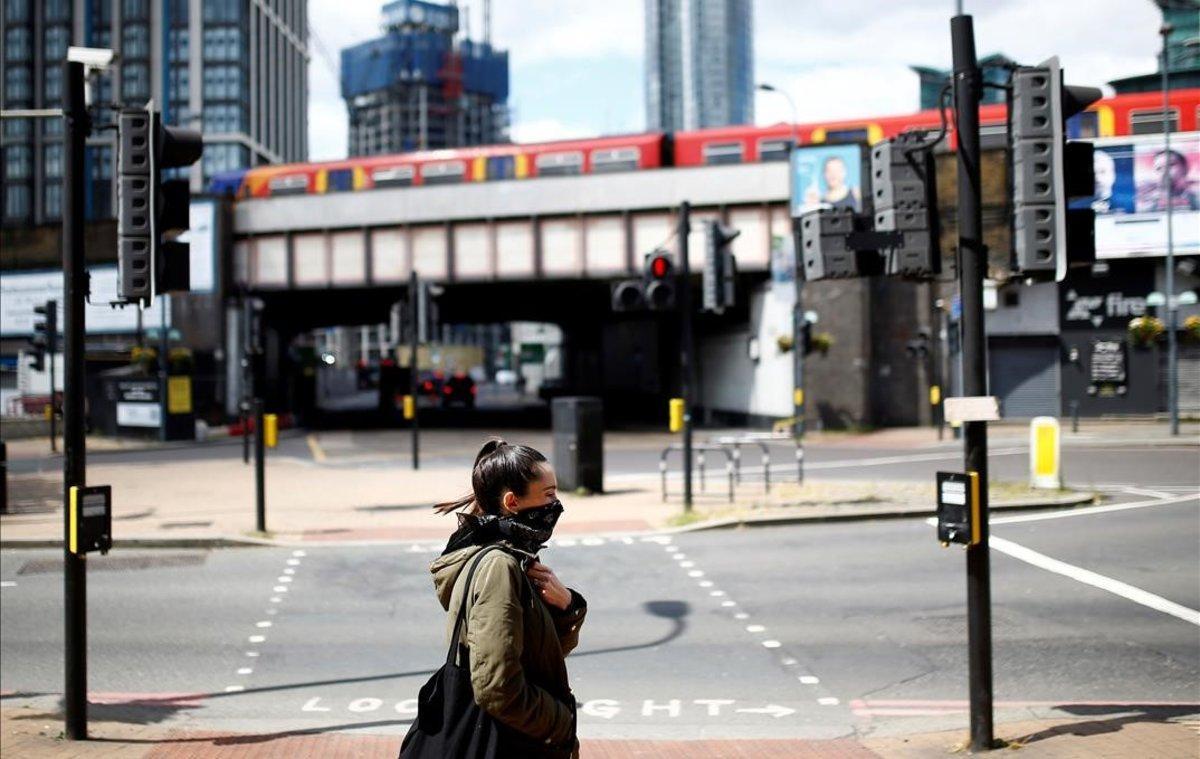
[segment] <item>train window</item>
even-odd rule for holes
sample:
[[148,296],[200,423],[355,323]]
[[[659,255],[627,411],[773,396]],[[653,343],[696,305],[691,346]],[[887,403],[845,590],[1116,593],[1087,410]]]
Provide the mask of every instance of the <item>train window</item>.
[[1066,132],[1068,139],[1089,139],[1099,137],[1099,113],[1095,111],[1083,111],[1068,119]]
[[743,145],[739,143],[708,143],[703,146],[703,160],[706,165],[737,164],[743,162]]
[[466,172],[464,163],[460,161],[442,162],[425,164],[421,169],[422,178],[425,184],[443,184],[462,182]]
[[1007,124],[1003,123],[994,123],[990,124],[981,124],[980,129],[980,136],[983,137],[996,135],[1003,136],[1007,135]]
[[534,162],[538,176],[550,176],[577,175],[582,173],[583,163],[583,153],[579,151],[572,151],[568,152],[548,153],[537,155]]
[[308,189],[308,176],[301,174],[295,174],[275,177],[269,180],[268,186],[271,195],[300,194],[306,193]]
[[593,173],[633,170],[638,169],[641,153],[638,147],[625,147],[623,148],[599,149],[592,151],[591,155],[592,169]]
[[[1163,110],[1154,110],[1152,111],[1133,111],[1130,115],[1130,133],[1135,135],[1146,134],[1163,133]],[[1179,126],[1179,114],[1175,109],[1171,109],[1169,119],[1171,132],[1177,131]]]
[[778,161],[787,160],[789,153],[789,139],[773,139],[767,140],[759,140],[758,147],[759,162]]
[[397,166],[377,169],[371,173],[373,185],[377,187],[407,187],[413,184],[415,172],[413,166]]
[[825,142],[832,143],[859,142],[865,142],[869,141],[869,129],[865,127],[853,129],[827,130]]

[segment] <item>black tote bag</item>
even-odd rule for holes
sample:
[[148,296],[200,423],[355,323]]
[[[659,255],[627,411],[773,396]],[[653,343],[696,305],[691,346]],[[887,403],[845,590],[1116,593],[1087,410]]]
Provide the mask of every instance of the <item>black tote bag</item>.
[[512,757],[528,757],[532,759],[566,759],[572,755],[572,750],[541,744],[500,724],[475,702],[470,675],[469,651],[459,643],[459,634],[466,617],[473,576],[483,555],[500,546],[489,546],[476,554],[466,577],[462,603],[457,616],[445,663],[421,688],[418,698],[418,713],[401,746],[399,759],[508,759]]

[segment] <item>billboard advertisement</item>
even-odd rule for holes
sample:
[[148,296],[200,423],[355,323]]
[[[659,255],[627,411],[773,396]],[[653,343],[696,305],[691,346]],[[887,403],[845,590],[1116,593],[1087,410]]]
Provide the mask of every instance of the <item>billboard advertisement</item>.
[[[1095,189],[1090,205],[1096,212],[1095,234],[1097,259],[1111,259],[1165,256],[1167,243],[1166,212],[1170,196],[1174,250],[1177,255],[1200,255],[1200,132],[1172,134],[1170,152],[1165,151],[1162,135],[1152,135],[1110,138],[1095,141],[1094,167]],[[1172,190],[1168,193],[1166,183],[1168,175]]]
[[822,207],[831,208],[849,208],[858,213],[863,212],[863,196],[870,191],[866,179],[867,166],[865,146],[856,143],[848,144],[813,145],[798,147],[791,153],[791,216],[796,217],[807,211]]
[[[0,272],[0,335],[7,337],[33,334],[35,315],[32,309],[50,299],[58,300],[60,331],[64,323],[63,308],[63,276],[61,271]],[[110,265],[89,267],[91,295],[85,307],[86,331],[91,334],[133,333],[136,329],[137,321],[136,306],[114,308],[109,304],[117,299],[117,267]],[[169,302],[169,296],[156,297],[151,306],[143,311],[143,323],[146,328],[156,327],[160,324],[162,303]]]

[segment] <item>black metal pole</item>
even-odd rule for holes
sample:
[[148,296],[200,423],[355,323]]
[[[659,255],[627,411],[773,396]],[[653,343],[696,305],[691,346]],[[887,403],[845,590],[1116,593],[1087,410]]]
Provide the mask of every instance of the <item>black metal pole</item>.
[[[805,353],[804,338],[805,318],[802,297],[803,291],[802,266],[794,266],[793,271],[795,278],[795,297],[792,315],[793,341],[793,407],[794,419],[793,432],[796,451],[798,478],[803,483],[803,465],[804,461],[803,440],[806,429],[806,394],[804,368]],[[800,256],[800,251],[796,250],[796,255]]]
[[57,426],[56,379],[55,358],[57,351],[57,301],[52,299],[46,302],[47,345],[49,360],[50,400],[49,429],[50,446],[52,452],[57,452]]
[[417,390],[419,385],[418,372],[419,316],[420,299],[417,294],[419,283],[417,273],[414,268],[410,273],[410,284],[409,291],[411,324],[410,325],[410,391],[412,396],[413,410],[413,416],[411,420],[411,433],[412,467],[415,471],[419,468],[419,410]]
[[87,740],[87,690],[86,565],[84,556],[72,553],[69,548],[71,488],[86,485],[85,412],[84,390],[85,380],[85,316],[84,309],[87,293],[83,231],[85,146],[89,125],[84,95],[84,66],[77,62],[65,62],[64,67],[64,92],[63,107],[67,154],[64,166],[62,220],[62,246],[64,281],[64,470],[64,637],[65,659],[64,707],[66,737],[71,740]]
[[[958,14],[951,22],[955,107],[955,133],[957,137],[959,270],[959,282],[962,306],[963,396],[987,395],[986,354],[982,284],[987,265],[986,252],[982,240],[980,169],[979,101],[982,83],[976,57],[972,16]],[[967,582],[971,750],[976,751],[989,750],[993,745],[993,697],[988,506],[987,434],[985,421],[964,422],[965,464],[967,471],[977,473],[980,485],[980,543],[967,547]]]
[[256,528],[259,533],[266,533],[265,475],[265,446],[264,423],[264,405],[256,387],[256,395],[254,399],[255,439],[255,470],[256,492]]
[[1171,24],[1164,24],[1159,31],[1163,38],[1162,53],[1162,73],[1164,157],[1168,169],[1164,172],[1165,200],[1166,242],[1165,275],[1168,357],[1168,399],[1169,433],[1173,436],[1179,436],[1179,397],[1177,331],[1178,323],[1178,303],[1176,298],[1174,277],[1175,271],[1173,224],[1173,194],[1175,174],[1171,169],[1171,122],[1168,44],[1168,37],[1174,28]]
[[250,450],[249,401],[251,396],[253,379],[251,371],[253,331],[253,314],[251,302],[247,296],[242,295],[241,354],[242,384],[238,407],[242,431],[242,456],[244,464],[250,464]]
[[943,302],[939,298],[934,305],[934,328],[936,332],[932,341],[934,358],[933,363],[934,378],[939,389],[939,395],[938,402],[933,409],[934,421],[938,431],[938,441],[944,440],[945,426],[944,400],[948,392],[946,373],[943,336],[949,331],[947,316]]
[[685,200],[680,206],[678,231],[680,258],[680,271],[679,304],[681,319],[681,396],[684,405],[683,428],[683,442],[684,508],[686,512],[692,510],[693,496],[692,489],[693,419],[692,396],[694,388],[693,326],[692,321],[690,268],[689,263],[690,205]]

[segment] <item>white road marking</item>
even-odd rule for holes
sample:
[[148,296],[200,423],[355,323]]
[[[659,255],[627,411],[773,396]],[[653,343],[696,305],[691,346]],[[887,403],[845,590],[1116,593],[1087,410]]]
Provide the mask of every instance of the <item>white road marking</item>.
[[762,641],[762,645],[766,648],[771,649],[779,648],[781,646],[781,642],[776,640],[771,639]]
[[267,620],[263,620],[256,623],[256,627],[261,628],[268,628],[272,626],[272,622]]
[[700,570],[692,570],[688,572],[688,576],[692,578],[699,578],[704,576],[704,572]]
[[802,684],[811,685],[815,685],[820,683],[819,678],[809,675],[802,675],[798,679]]
[[349,711],[359,713],[373,711],[381,707],[383,703],[380,698],[361,698],[351,702],[348,706]]
[[294,568],[288,567],[283,570],[283,573],[290,576],[295,574],[296,570]]
[[1173,616],[1200,627],[1200,612],[1181,605],[1149,592],[1122,582],[1076,566],[1063,562],[1004,539],[993,536],[989,539],[992,548],[1017,559],[1046,570],[1097,588],[1163,613]]
[[714,583],[709,580],[703,580],[698,583],[698,587],[704,588],[708,588],[713,587]]
[[[1191,493],[1180,496],[1172,496],[1143,501],[1087,507],[1042,513],[1018,515],[993,518],[988,521],[993,525],[1021,523],[1082,516],[1087,516],[1159,506],[1183,503],[1193,500],[1200,499],[1200,493]],[[936,524],[936,520],[932,520],[931,524]]]
[[291,553],[293,557],[303,557],[307,555],[304,550],[295,550]]
[[288,591],[287,587],[283,585],[273,586],[273,592],[278,593],[284,593]]
[[715,597],[720,597],[725,596],[725,591],[717,589],[719,590],[714,590],[710,592],[710,596]]
[[720,708],[724,706],[735,704],[736,700],[726,699],[695,699],[694,703],[698,705],[705,706],[707,710],[707,716],[720,716]]
[[818,699],[818,704],[826,706],[838,705],[839,701],[840,700],[835,697],[823,697]]
[[293,578],[287,575],[283,575],[277,578],[277,582],[284,583],[289,583],[293,582]]
[[253,673],[253,669],[248,667],[242,667],[237,670],[237,674],[242,675],[248,675]]
[[765,707],[761,708],[742,708],[735,710],[739,713],[762,714],[767,714],[777,719],[795,713],[794,709],[774,704],[769,704]]
[[753,633],[757,633],[765,631],[765,626],[758,624],[749,625],[745,628],[747,632]]
[[656,710],[666,710],[669,716],[674,717],[678,717],[681,710],[681,701],[678,699],[672,699],[664,704],[658,704],[651,700],[644,700],[642,706],[641,712],[642,716],[647,717],[652,716]]
[[604,539],[595,537],[588,537],[582,539],[581,544],[587,546],[600,546],[605,544],[606,542]]
[[0,581],[0,588],[5,588],[16,587],[17,583],[14,581]]
[[796,659],[790,657],[786,657],[780,660],[782,664],[786,666],[790,666],[794,665],[798,663]]
[[742,620],[747,619],[749,615],[744,612],[739,612],[734,615],[735,619]]
[[301,711],[306,712],[327,712],[331,711],[331,707],[323,707],[319,705],[321,700],[320,697],[315,697],[310,699],[301,707]]
[[247,651],[244,656],[251,658],[255,658],[259,657],[259,652],[255,651]]
[[300,560],[296,558],[291,558],[286,561],[288,566],[297,566],[301,564]]
[[572,547],[577,545],[577,541],[573,539],[562,539],[555,541],[558,546],[563,547]]
[[694,562],[690,561],[686,561],[680,560],[678,565],[682,568],[690,568],[695,566]]
[[721,603],[721,607],[732,607],[736,606],[736,602],[731,600],[726,600]]
[[225,686],[224,691],[228,693],[231,693],[244,691],[244,686],[238,685]]
[[265,642],[266,638],[262,635],[253,635],[248,637],[248,642],[255,643],[260,643]]
[[282,598],[278,596],[272,596],[269,600],[269,602],[274,603],[280,603],[282,600]]

